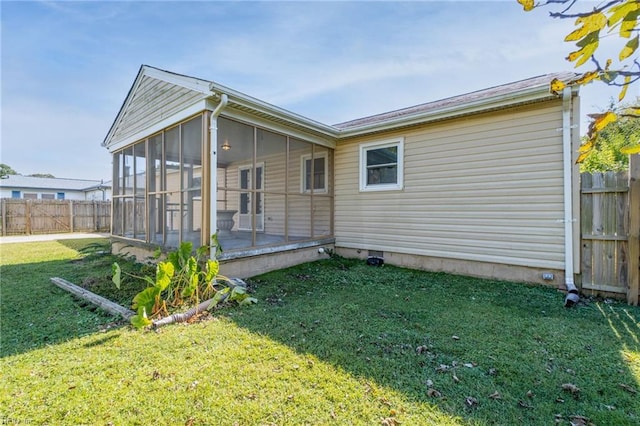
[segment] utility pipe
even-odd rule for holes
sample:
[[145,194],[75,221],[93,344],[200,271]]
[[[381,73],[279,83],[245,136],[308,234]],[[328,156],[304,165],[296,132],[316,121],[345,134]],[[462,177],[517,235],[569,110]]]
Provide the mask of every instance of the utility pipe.
[[[217,119],[223,108],[225,108],[228,103],[228,96],[223,93],[220,98],[220,102],[212,112],[210,118],[210,124],[209,128],[210,134],[210,154],[209,161],[210,183],[209,187],[210,211],[210,224],[209,228],[212,233],[217,232],[217,148],[218,144],[217,131]],[[210,251],[210,258],[215,259],[217,249],[213,248]]]
[[565,285],[568,292],[563,306],[568,307],[572,306],[579,301],[579,293],[574,283],[574,273],[573,228],[572,187],[572,167],[573,169],[572,154],[571,119],[572,99],[572,92],[571,87],[566,87],[563,91],[562,130],[563,152],[564,208],[564,230],[565,238],[564,242],[565,262]]

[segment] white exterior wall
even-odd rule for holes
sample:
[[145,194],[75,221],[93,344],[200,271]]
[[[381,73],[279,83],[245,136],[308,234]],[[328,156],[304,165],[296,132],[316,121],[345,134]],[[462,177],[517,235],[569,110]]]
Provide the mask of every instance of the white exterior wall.
[[85,199],[87,200],[94,201],[106,201],[111,200],[111,188],[104,190],[94,190],[86,191],[85,195]]
[[[540,104],[426,125],[421,128],[339,142],[335,154],[335,227],[336,247],[366,250],[374,250],[431,257],[560,270],[564,270],[563,179],[562,146],[562,105],[560,101],[551,101]],[[404,189],[395,191],[360,192],[358,179],[360,166],[359,144],[404,136]]]
[[37,194],[37,199],[43,199],[42,194],[52,194],[54,197],[54,199],[58,199],[57,194],[61,192],[65,194],[65,200],[85,200],[85,191],[61,190],[49,190],[33,188],[12,188],[0,188],[0,198],[12,198],[12,191],[20,191],[21,195],[20,198],[24,198],[25,193],[33,194]]

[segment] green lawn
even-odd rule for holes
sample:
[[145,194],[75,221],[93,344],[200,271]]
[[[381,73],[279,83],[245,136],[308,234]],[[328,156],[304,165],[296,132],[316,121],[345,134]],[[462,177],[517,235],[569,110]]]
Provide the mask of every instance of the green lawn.
[[[370,267],[359,261],[330,259],[264,275],[248,280],[258,305],[217,310],[213,319],[188,325],[172,325],[155,332],[138,332],[100,312],[90,309],[50,283],[49,276],[58,276],[127,301],[132,293],[114,295],[108,281],[112,256],[91,256],[83,261],[76,250],[91,241],[1,244],[1,324],[0,423],[62,424],[259,425],[445,424],[460,425],[567,424],[583,416],[596,425],[640,424],[640,370],[640,308],[589,300],[571,309],[563,308],[563,295],[553,289],[389,267]],[[563,384],[575,385],[580,391],[563,390]]]

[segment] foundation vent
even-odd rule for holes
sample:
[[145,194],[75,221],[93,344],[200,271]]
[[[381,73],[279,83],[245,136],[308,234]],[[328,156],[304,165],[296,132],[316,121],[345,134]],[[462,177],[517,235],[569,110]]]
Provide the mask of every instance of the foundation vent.
[[382,266],[384,263],[383,255],[384,255],[382,251],[373,250],[369,250],[368,253],[367,264],[371,266]]

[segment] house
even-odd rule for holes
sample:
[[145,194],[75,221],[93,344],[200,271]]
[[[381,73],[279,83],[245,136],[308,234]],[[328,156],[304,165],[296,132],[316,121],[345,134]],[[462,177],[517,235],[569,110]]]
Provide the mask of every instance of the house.
[[102,144],[114,155],[112,236],[115,250],[135,247],[140,257],[157,247],[172,248],[182,241],[192,241],[195,246],[208,244],[210,235],[216,232],[224,252],[219,257],[225,274],[243,277],[323,257],[321,248],[331,248],[343,256],[365,258],[372,256],[383,258],[386,263],[409,267],[520,281],[571,284],[580,267],[577,252],[579,222],[578,173],[573,158],[579,144],[579,100],[577,87],[566,88],[560,96],[548,92],[551,79],[571,80],[573,73],[549,74],[442,100],[333,125],[320,123],[213,82],[143,65]]
[[8,175],[0,180],[0,198],[55,200],[106,200],[110,199],[110,183],[105,183],[101,181],[93,180],[50,178],[15,175]]

